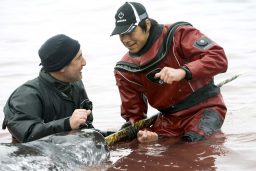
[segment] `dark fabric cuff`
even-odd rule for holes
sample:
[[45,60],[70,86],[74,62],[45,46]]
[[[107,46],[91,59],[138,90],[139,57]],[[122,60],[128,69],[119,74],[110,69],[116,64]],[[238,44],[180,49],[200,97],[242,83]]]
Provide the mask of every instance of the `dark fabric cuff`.
[[69,120],[70,118],[69,117],[65,119],[64,122],[64,130],[67,131],[71,131],[72,129],[70,125],[70,121]]
[[182,66],[181,69],[182,69],[186,72],[185,79],[188,80],[192,80],[192,74],[188,67],[186,66]]

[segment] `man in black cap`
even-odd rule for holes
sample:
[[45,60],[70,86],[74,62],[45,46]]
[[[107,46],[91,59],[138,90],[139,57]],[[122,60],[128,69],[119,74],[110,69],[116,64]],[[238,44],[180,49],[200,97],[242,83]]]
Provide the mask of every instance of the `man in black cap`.
[[126,125],[132,124],[142,119],[147,117],[148,104],[159,111],[160,113],[154,124],[147,130],[137,132],[137,137],[140,142],[146,142],[158,140],[158,135],[171,137],[178,136],[187,141],[198,141],[206,139],[214,133],[220,130],[226,115],[226,108],[219,87],[215,86],[213,79],[215,75],[225,72],[228,64],[226,56],[222,47],[210,39],[189,23],[185,22],[179,22],[172,24],[159,24],[153,19],[149,17],[145,8],[142,4],[135,2],[125,2],[117,11],[115,15],[115,27],[111,35],[119,35],[120,41],[129,50],[115,66],[115,76],[121,99],[121,116],[127,121]]
[[87,64],[80,48],[79,42],[63,34],[59,34],[50,38],[43,44],[39,50],[39,54],[41,61],[42,68],[38,77],[23,84],[14,91],[9,98],[4,108],[5,118],[3,124],[3,129],[8,128],[14,139],[19,142],[26,142],[34,140],[56,133],[82,128],[93,128],[92,122],[93,118],[91,111],[93,106],[89,100],[83,84],[81,80],[82,76],[82,69]]

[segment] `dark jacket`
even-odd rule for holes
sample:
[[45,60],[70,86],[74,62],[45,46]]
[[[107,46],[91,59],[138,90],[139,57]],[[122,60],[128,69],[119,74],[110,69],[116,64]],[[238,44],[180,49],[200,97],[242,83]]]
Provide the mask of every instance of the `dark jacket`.
[[[38,77],[29,81],[19,87],[12,93],[7,102],[4,108],[5,120],[4,118],[3,128],[7,127],[14,138],[15,138],[20,142],[26,142],[38,139],[42,137],[56,133],[67,131],[71,130],[69,118],[72,114],[74,110],[80,108],[81,102],[88,98],[83,84],[81,80],[74,83],[67,84],[59,81],[55,79],[43,70],[42,69]],[[91,113],[90,121],[92,122],[93,118]]]

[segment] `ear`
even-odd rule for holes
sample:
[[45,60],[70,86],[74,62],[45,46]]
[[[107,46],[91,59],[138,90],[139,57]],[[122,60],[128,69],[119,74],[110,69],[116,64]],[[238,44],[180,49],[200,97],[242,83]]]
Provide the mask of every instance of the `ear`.
[[151,27],[151,23],[150,19],[147,18],[145,21],[146,25],[147,32],[149,32]]
[[65,67],[63,68],[58,72],[63,72],[61,73],[65,72]]

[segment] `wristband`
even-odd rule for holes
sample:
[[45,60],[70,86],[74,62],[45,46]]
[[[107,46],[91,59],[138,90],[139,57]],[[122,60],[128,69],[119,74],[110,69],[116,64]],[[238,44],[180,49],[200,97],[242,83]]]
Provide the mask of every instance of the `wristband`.
[[185,72],[185,79],[188,80],[192,80],[192,74],[188,67],[186,66],[182,66],[181,69],[183,69]]

